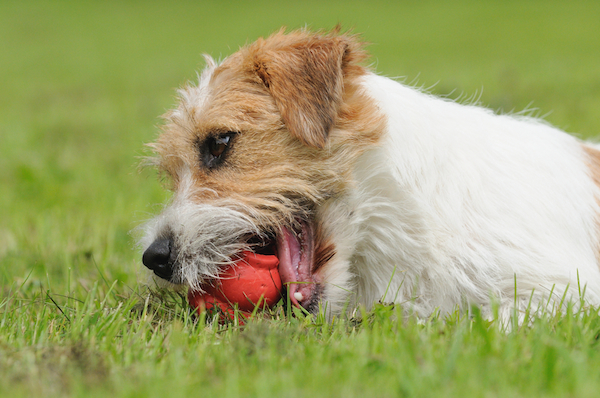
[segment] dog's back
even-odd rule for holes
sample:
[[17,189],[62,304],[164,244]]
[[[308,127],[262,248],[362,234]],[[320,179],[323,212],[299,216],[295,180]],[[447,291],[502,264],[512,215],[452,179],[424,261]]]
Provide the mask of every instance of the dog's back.
[[[496,115],[484,108],[464,105],[434,97],[380,76],[370,75],[365,78],[364,86],[386,115],[388,126],[383,145],[366,156],[357,175],[365,186],[377,184],[369,179],[393,180],[395,184],[382,190],[372,186],[361,191],[359,202],[373,200],[390,202],[381,218],[384,224],[394,221],[397,235],[386,248],[369,243],[375,229],[372,224],[360,239],[363,250],[376,249],[368,257],[377,257],[376,251],[390,253],[387,258],[371,262],[363,271],[372,274],[373,263],[386,275],[396,272],[394,287],[406,293],[399,295],[407,299],[414,296],[413,304],[416,311],[427,314],[437,307],[446,311],[464,299],[476,303],[488,303],[491,293],[508,307],[516,300],[526,307],[534,290],[532,307],[552,296],[560,301],[568,286],[573,300],[586,285],[585,297],[595,303],[599,302],[600,288],[598,224],[600,211],[598,186],[594,183],[593,150],[578,140],[536,119],[515,115]],[[375,292],[369,292],[371,285],[362,285],[363,296],[381,296],[383,285]],[[376,207],[361,206],[365,213],[381,211]]]

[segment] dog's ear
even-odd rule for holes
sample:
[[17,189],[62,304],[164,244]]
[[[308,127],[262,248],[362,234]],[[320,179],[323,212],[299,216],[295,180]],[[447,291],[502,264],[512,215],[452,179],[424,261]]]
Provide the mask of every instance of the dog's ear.
[[253,52],[253,68],[274,99],[289,132],[308,145],[320,148],[325,146],[330,131],[334,125],[342,99],[344,84],[344,68],[354,58],[349,54],[353,43],[345,36],[339,36],[308,34],[284,35],[280,32],[266,40],[259,40]]

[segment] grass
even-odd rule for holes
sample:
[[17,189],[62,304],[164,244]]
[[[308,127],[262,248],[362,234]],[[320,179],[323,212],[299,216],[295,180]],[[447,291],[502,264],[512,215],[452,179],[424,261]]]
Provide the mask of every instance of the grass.
[[517,1],[332,2],[223,2],[99,1],[0,1],[0,308],[0,396],[244,396],[596,396],[598,390],[600,318],[595,310],[537,320],[533,325],[503,333],[476,313],[422,322],[400,317],[398,307],[378,306],[361,322],[345,318],[329,324],[318,318],[285,316],[279,311],[270,319],[258,319],[242,327],[196,321],[178,296],[149,300],[138,283],[140,260],[130,230],[161,208],[156,205],[168,199],[152,171],[137,172],[136,167],[144,143],[155,139],[160,115],[174,103],[174,88],[195,77],[204,51],[218,58],[280,26],[330,28],[339,22],[364,34],[378,71],[453,97],[476,95],[484,105],[508,111],[534,107],[550,122],[582,137],[594,137],[600,133],[600,30],[597,23],[599,2]]
[[1,347],[0,390],[4,396],[59,396],[63,395],[84,396],[208,396],[382,396],[563,396],[592,397],[597,396],[600,318],[593,311],[577,317],[572,314],[536,321],[532,326],[505,334],[474,311],[469,317],[454,316],[446,320],[432,319],[424,323],[403,319],[398,307],[378,306],[360,323],[344,319],[330,324],[314,318],[277,316],[273,319],[258,319],[242,327],[194,321],[188,310],[171,300],[167,308],[145,304],[133,299],[112,298],[108,288],[100,288],[97,283],[89,291],[84,302],[75,301],[71,307],[60,310],[43,294],[5,304],[1,327],[6,339]]

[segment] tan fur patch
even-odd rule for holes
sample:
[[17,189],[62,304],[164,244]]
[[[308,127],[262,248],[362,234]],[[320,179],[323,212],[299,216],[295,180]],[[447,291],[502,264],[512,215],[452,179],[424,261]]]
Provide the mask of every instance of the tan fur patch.
[[[583,149],[588,156],[588,160],[587,165],[589,169],[591,178],[596,186],[600,188],[600,151],[594,148],[585,145],[581,145]],[[600,238],[600,214],[598,214],[596,219],[598,235]],[[598,261],[600,267],[600,239],[597,245],[597,252],[596,256]],[[600,206],[600,197],[595,199]]]
[[593,179],[594,183],[600,188],[600,151],[594,148],[584,145],[582,146],[588,157],[588,166],[590,170],[590,174]]
[[259,40],[248,49],[253,68],[268,89],[279,109],[283,120],[290,132],[306,144],[321,148],[325,146],[329,132],[334,125],[342,100],[344,80],[344,71],[351,62],[355,62],[358,54],[349,55],[358,50],[351,48],[353,42],[350,37],[341,36],[308,34],[300,31],[286,36],[282,31],[265,40]]

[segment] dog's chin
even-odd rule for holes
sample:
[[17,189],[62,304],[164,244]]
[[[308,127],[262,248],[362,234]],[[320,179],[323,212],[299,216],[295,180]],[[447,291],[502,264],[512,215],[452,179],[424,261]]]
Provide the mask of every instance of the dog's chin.
[[315,236],[313,224],[309,221],[297,220],[296,227],[281,227],[277,234],[268,234],[264,236],[252,236],[248,242],[255,253],[266,255],[274,255],[278,257],[279,263],[278,270],[283,284],[286,288],[289,299],[292,305],[310,310],[314,307],[314,303],[318,301],[316,283],[313,273],[315,254]]

